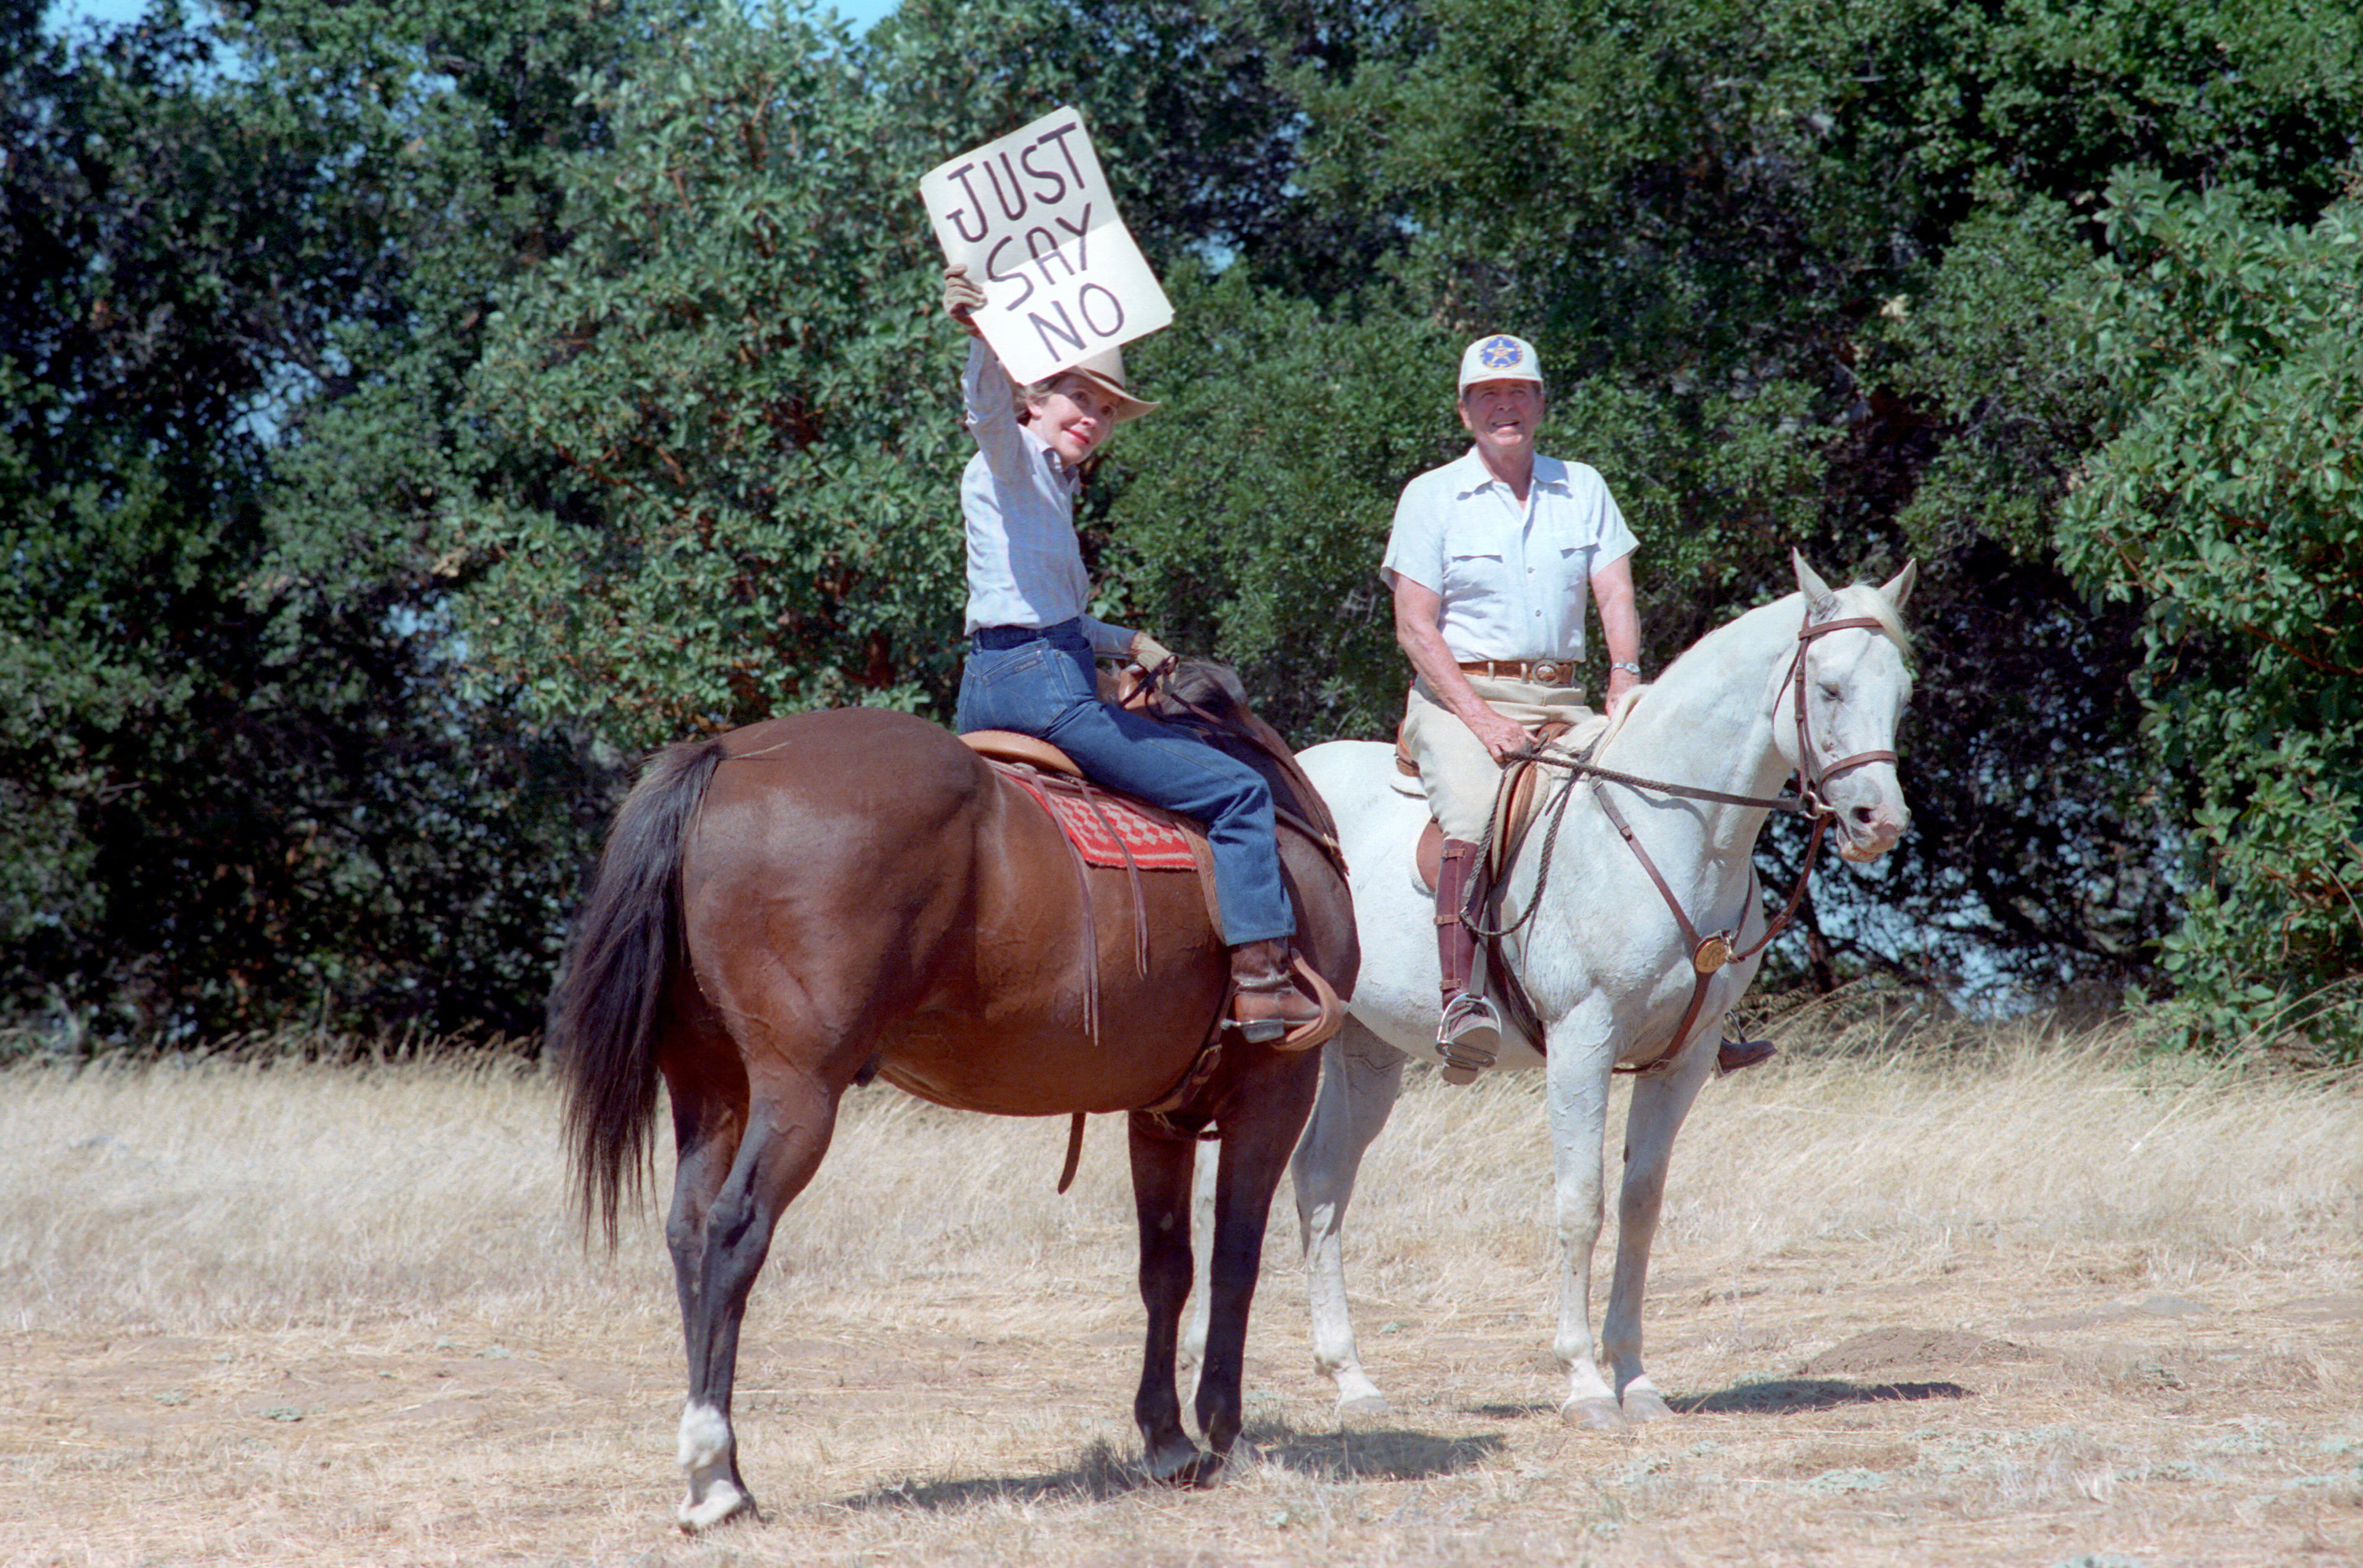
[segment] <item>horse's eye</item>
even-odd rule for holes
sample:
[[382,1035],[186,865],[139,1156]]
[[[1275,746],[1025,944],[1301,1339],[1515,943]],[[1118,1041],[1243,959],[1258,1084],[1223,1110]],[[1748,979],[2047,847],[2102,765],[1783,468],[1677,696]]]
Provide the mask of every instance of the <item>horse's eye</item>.
[[1824,696],[1834,701],[1841,699],[1843,695],[1843,688],[1838,684],[1825,680],[1820,683],[1820,689]]

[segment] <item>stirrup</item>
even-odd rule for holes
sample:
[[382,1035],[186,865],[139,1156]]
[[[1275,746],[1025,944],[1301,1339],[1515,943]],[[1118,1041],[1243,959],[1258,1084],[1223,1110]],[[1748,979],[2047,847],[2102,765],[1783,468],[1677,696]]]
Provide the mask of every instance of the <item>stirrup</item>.
[[[1346,1010],[1331,985],[1299,955],[1290,950],[1285,975],[1293,977],[1276,984],[1245,984],[1234,978],[1232,999],[1226,1005],[1219,1028],[1236,1032],[1248,1043],[1273,1043],[1280,1051],[1299,1052],[1321,1045],[1340,1032]],[[1276,1017],[1245,1021],[1236,1015],[1237,998],[1249,991],[1292,996],[1294,999],[1308,1003],[1314,1010],[1311,1017]]]
[[1719,1042],[1716,1056],[1716,1073],[1718,1077],[1725,1076],[1762,1063],[1777,1054],[1778,1046],[1770,1041],[1731,1040],[1724,1039]]
[[1482,995],[1465,992],[1456,995],[1445,1007],[1439,1021],[1437,1048],[1443,1062],[1445,1081],[1455,1084],[1470,1083],[1481,1072],[1496,1065],[1501,1041],[1501,1024],[1494,1008]]

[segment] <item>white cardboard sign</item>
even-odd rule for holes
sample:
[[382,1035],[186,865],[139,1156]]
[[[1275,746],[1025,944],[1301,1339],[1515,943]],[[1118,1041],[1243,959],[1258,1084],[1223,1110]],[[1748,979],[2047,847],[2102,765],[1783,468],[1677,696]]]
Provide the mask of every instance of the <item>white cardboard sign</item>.
[[1021,129],[948,161],[923,178],[920,190],[939,243],[949,261],[963,262],[988,299],[974,319],[1011,377],[1020,384],[1044,380],[1083,359],[1170,324],[1171,308],[1157,279],[1120,219],[1079,113],[1063,107]]

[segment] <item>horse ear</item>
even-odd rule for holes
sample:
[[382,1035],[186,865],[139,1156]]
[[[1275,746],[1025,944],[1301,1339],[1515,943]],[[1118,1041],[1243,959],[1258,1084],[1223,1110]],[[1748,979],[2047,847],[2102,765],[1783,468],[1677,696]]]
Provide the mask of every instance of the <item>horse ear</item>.
[[1817,614],[1826,614],[1836,597],[1825,582],[1805,561],[1801,552],[1792,547],[1792,563],[1799,586],[1807,598],[1809,617]]
[[1908,561],[1899,573],[1881,587],[1880,591],[1893,608],[1900,612],[1903,607],[1916,580],[1916,559]]

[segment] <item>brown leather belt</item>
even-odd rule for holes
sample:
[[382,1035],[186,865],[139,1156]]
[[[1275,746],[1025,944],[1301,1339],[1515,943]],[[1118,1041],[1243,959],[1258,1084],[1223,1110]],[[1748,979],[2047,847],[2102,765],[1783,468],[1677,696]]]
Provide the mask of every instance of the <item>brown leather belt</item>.
[[1459,662],[1459,667],[1464,673],[1529,681],[1545,686],[1562,687],[1575,685],[1579,664],[1573,659],[1540,659],[1537,660],[1479,660]]

